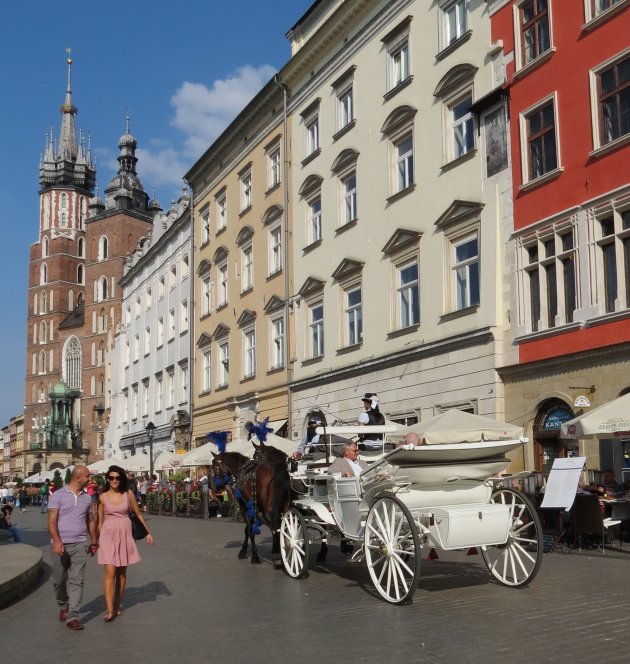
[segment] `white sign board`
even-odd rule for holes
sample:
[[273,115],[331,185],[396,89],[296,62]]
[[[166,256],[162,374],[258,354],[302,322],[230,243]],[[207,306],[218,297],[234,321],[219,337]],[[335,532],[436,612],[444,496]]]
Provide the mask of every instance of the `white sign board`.
[[568,511],[574,502],[581,473],[583,469],[586,459],[585,457],[572,457],[568,458],[559,458],[555,459],[547,481],[541,508],[562,508]]

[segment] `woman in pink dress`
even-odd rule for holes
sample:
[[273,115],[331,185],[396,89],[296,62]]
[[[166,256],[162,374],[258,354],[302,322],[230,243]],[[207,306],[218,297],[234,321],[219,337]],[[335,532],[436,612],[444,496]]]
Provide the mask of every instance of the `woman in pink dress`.
[[[98,563],[105,566],[104,580],[103,585],[106,604],[106,613],[103,619],[108,623],[122,613],[121,604],[126,584],[126,571],[128,565],[136,563],[141,559],[135,542],[132,536],[131,523],[129,514],[132,510],[141,522],[149,529],[139,509],[134,494],[128,490],[127,476],[123,468],[111,465],[106,475],[106,484],[100,498],[98,517],[99,536],[98,549]],[[154,540],[149,531],[147,541],[151,546]]]

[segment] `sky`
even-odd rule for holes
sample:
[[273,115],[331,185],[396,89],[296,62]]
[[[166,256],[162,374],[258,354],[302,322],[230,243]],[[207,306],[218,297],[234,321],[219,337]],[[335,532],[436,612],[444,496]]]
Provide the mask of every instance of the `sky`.
[[77,126],[91,136],[100,194],[117,170],[118,140],[125,132],[125,116],[129,113],[132,133],[138,142],[138,171],[146,191],[167,207],[181,192],[186,171],[263,85],[290,57],[290,45],[285,35],[315,0],[245,0],[226,2],[215,0],[65,0],[61,2],[33,0],[0,3],[0,120],[0,227],[4,233],[0,246],[0,291],[2,319],[0,326],[0,425],[4,426],[24,408],[27,280],[29,246],[38,239],[38,165],[50,125],[58,138],[61,118],[59,108],[65,97],[67,48],[71,48],[73,103],[78,107]]

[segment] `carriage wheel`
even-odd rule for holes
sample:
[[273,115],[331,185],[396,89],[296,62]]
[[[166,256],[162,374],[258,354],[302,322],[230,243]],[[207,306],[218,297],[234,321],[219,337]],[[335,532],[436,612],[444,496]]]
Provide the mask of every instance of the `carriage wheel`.
[[502,584],[514,587],[522,586],[530,582],[536,575],[542,562],[543,552],[543,534],[540,519],[534,507],[527,497],[517,491],[510,489],[499,489],[492,494],[492,502],[508,505],[511,511],[511,522],[507,542],[502,545],[481,547],[482,555],[492,575]]
[[305,520],[300,512],[291,507],[282,517],[280,532],[280,543],[281,555],[284,569],[287,574],[294,578],[301,578],[308,574],[309,552],[309,544],[308,533]]
[[420,544],[416,525],[407,507],[398,499],[392,496],[379,498],[372,506],[367,517],[364,539],[365,545],[365,556],[369,572],[376,589],[383,598],[392,604],[401,604],[410,600],[415,592],[420,576]]

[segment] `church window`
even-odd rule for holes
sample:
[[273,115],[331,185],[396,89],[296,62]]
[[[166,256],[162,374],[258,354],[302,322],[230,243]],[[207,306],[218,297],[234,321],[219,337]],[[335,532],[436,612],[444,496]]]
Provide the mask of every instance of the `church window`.
[[47,313],[46,307],[47,299],[46,293],[44,290],[41,295],[41,306],[40,313],[43,314]]
[[47,267],[46,263],[42,263],[40,267],[40,285],[43,285],[48,283]]
[[99,239],[98,260],[101,261],[108,259],[108,238],[104,235]]
[[77,336],[72,336],[66,342],[64,348],[63,378],[67,385],[72,389],[81,389],[81,346]]
[[46,354],[44,350],[42,350],[39,355],[39,374],[42,374],[46,373]]
[[33,297],[33,314],[36,315],[38,314],[38,295],[36,292]]
[[85,242],[83,238],[79,238],[78,242],[77,243],[77,256],[81,258],[85,257],[84,256],[85,250]]
[[41,321],[40,325],[39,336],[39,342],[40,344],[44,344],[46,343],[47,331],[46,323],[45,321]]
[[102,276],[98,283],[98,288],[97,297],[98,301],[102,301],[107,299],[108,295],[108,284],[106,276]]
[[84,284],[84,266],[81,264],[77,266],[77,283],[80,284]]
[[42,240],[42,256],[43,258],[48,257],[49,253],[49,240],[47,236],[44,236]]

